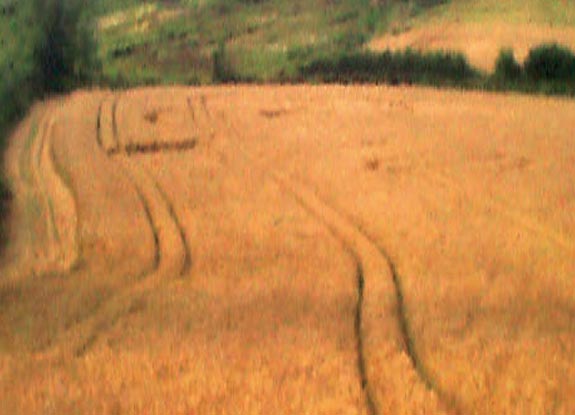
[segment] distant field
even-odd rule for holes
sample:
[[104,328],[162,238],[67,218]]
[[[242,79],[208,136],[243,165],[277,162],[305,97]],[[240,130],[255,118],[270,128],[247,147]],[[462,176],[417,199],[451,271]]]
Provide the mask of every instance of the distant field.
[[0,267],[0,413],[5,414],[340,414],[572,414],[575,410],[575,287],[573,283],[575,242],[574,131],[575,105],[572,101],[397,87],[266,87],[154,88],[123,91],[83,91],[36,105],[11,138],[5,162],[15,194],[10,245]]
[[567,1],[531,0],[527,1],[463,0],[454,0],[412,19],[398,21],[392,24],[389,33],[382,36],[376,36],[369,44],[370,49],[375,50],[412,48],[423,50],[445,49],[464,52],[471,64],[486,71],[492,71],[498,54],[501,48],[513,48],[520,62],[526,57],[530,48],[542,43],[558,42],[575,50],[575,3]]
[[364,44],[375,34],[386,30],[393,21],[402,21],[408,17],[424,13],[435,1],[395,1],[378,3],[367,0],[344,0],[335,2],[326,0],[296,1],[274,0],[261,1],[237,0],[213,0],[208,1],[154,2],[143,3],[134,1],[104,2],[98,9],[98,38],[106,77],[120,84],[149,83],[210,83],[213,79],[213,54],[222,49],[236,76],[244,80],[263,82],[294,78],[300,66],[317,57],[361,49]]
[[463,0],[446,1],[379,2],[343,0],[339,2],[270,0],[261,2],[212,0],[206,1],[140,3],[135,1],[100,4],[98,34],[106,75],[119,83],[210,83],[213,78],[213,53],[223,47],[236,76],[244,80],[272,81],[293,78],[300,67],[315,58],[344,52],[361,50],[365,45],[372,50],[413,48],[422,50],[451,49],[464,52],[472,64],[486,71],[491,71],[498,53],[502,47],[513,47],[521,61],[531,47],[544,42],[555,41],[575,49],[575,5],[569,1],[532,0],[527,1]]

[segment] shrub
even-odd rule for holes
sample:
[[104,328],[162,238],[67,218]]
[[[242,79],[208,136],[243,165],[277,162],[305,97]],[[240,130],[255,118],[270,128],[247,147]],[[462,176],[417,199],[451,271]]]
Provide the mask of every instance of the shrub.
[[212,75],[212,79],[214,83],[220,83],[233,82],[235,79],[234,73],[231,62],[227,53],[225,43],[224,41],[220,41],[217,48],[213,51],[212,55],[213,67]]
[[520,65],[516,60],[512,49],[502,49],[496,61],[494,77],[498,80],[503,81],[516,81],[520,78],[522,73],[522,69]]
[[524,69],[527,76],[534,81],[575,81],[575,57],[570,50],[557,44],[544,44],[530,50],[529,54],[524,64]]
[[443,52],[422,53],[408,49],[394,52],[388,50],[380,54],[365,52],[343,55],[333,58],[320,58],[300,68],[300,74],[305,78],[329,82],[367,82],[396,84],[401,83],[416,83],[436,85],[458,85],[472,80],[478,76],[463,55],[457,53]]
[[342,50],[349,51],[356,50],[360,47],[366,42],[367,38],[364,34],[357,32],[349,31],[351,32],[340,33],[334,38],[335,48]]

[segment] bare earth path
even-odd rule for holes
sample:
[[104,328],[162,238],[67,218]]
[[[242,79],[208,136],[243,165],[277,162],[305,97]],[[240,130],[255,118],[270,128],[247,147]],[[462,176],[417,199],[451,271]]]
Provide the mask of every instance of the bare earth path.
[[575,184],[574,107],[573,101],[414,89],[367,87],[268,87],[142,89],[122,92],[86,91],[36,106],[15,132],[6,156],[8,171],[15,190],[12,241],[0,265],[0,413],[5,414],[515,414],[569,414],[575,412]]

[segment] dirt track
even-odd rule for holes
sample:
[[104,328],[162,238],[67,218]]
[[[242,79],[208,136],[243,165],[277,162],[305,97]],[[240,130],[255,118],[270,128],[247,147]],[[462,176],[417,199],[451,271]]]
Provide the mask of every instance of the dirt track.
[[575,105],[572,101],[413,89],[366,87],[225,87],[82,92],[35,107],[14,134],[6,159],[16,193],[12,242],[3,261],[0,288],[0,413],[173,414],[569,414],[575,412],[575,239],[575,156],[572,133],[575,129]]

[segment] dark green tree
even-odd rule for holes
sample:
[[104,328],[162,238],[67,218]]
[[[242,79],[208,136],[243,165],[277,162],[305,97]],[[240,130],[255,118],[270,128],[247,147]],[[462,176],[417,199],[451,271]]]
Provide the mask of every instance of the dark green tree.
[[575,81],[575,56],[571,50],[558,44],[553,43],[551,44],[543,44],[530,50],[529,54],[524,64],[524,69],[528,77],[535,81],[567,81],[571,82]]
[[521,77],[522,73],[522,67],[516,60],[512,49],[502,49],[499,54],[495,66],[495,77],[498,81],[503,82],[515,82]]
[[85,0],[32,0],[32,20],[36,26],[35,30],[37,34],[34,49],[34,58],[37,70],[37,82],[40,89],[45,92],[58,92],[67,90],[87,83],[97,75],[99,69],[95,44],[92,27],[89,22],[87,11],[91,9],[89,3]]

